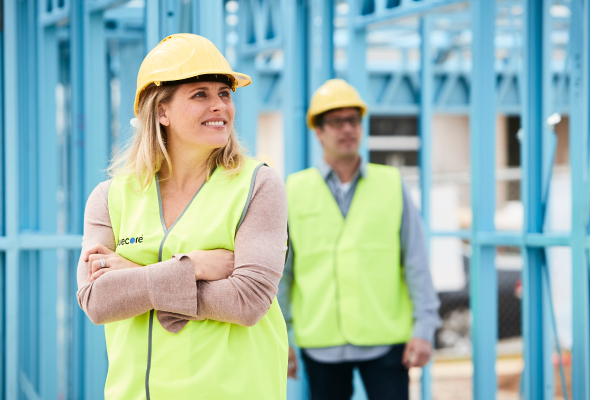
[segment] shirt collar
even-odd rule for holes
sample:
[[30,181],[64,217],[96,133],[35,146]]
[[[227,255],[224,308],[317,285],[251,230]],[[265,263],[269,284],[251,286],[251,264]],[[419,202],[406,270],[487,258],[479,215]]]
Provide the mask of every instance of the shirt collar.
[[[317,163],[316,167],[319,171],[323,179],[327,181],[334,171],[330,165],[326,163],[324,159],[322,159]],[[360,177],[366,177],[367,171],[367,162],[361,158],[361,162],[359,168],[357,172]]]

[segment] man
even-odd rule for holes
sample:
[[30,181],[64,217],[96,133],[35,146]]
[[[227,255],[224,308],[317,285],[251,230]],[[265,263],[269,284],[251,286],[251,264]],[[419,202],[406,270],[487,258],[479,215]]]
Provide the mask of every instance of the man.
[[[432,284],[420,215],[413,204],[396,168],[366,163],[357,153],[363,136],[361,121],[368,108],[355,89],[343,80],[335,79],[326,82],[313,96],[307,116],[308,125],[314,129],[323,148],[324,159],[318,166],[290,175],[287,181],[292,252],[279,287],[279,302],[289,327],[292,306],[295,338],[301,352],[308,378],[312,400],[347,400],[351,398],[353,369],[358,367],[370,400],[407,399],[409,388],[408,368],[425,366],[429,359],[434,332],[439,323],[438,310],[439,302]],[[298,368],[294,350],[290,347],[289,376],[295,379]]]

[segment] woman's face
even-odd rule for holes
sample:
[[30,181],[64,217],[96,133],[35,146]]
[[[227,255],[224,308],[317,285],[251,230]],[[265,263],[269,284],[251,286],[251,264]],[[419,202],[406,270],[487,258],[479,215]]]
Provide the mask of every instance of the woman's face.
[[168,145],[183,149],[194,147],[213,150],[222,147],[227,144],[233,124],[235,109],[231,96],[232,91],[227,84],[216,82],[194,82],[180,85],[169,102],[159,105],[159,122],[167,128]]

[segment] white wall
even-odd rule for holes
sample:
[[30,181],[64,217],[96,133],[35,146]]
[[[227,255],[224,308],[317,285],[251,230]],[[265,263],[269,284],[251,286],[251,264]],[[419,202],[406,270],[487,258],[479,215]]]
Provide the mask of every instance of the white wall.
[[283,118],[281,112],[273,112],[271,113],[261,113],[259,116],[256,151],[255,157],[259,160],[265,162],[277,171],[284,180],[284,156],[286,149],[284,149],[284,139]]

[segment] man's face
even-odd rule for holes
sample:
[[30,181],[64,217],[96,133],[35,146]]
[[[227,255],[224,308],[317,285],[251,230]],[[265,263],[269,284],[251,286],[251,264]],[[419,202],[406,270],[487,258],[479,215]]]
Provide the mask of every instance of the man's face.
[[361,115],[359,108],[342,108],[330,111],[324,115],[320,125],[315,126],[316,134],[326,154],[335,159],[345,159],[356,158],[358,153],[362,137]]

